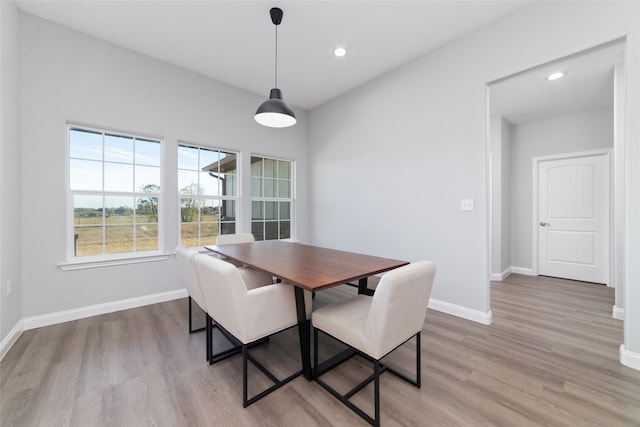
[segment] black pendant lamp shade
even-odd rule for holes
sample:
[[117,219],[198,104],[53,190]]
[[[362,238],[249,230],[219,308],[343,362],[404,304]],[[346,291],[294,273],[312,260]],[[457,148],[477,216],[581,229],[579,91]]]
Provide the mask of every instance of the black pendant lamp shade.
[[276,44],[275,67],[275,87],[271,89],[269,99],[262,103],[258,108],[255,115],[255,120],[260,124],[269,127],[279,128],[293,126],[296,122],[296,118],[292,108],[283,101],[281,90],[277,88],[277,26],[282,22],[283,12],[280,8],[272,8],[270,11],[271,20],[276,27]]

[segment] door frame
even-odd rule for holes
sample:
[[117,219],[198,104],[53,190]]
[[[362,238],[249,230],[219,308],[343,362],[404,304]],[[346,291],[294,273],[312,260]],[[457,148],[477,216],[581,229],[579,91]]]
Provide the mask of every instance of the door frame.
[[600,149],[535,157],[532,160],[532,231],[532,272],[534,276],[539,276],[538,251],[539,245],[538,238],[539,224],[538,200],[539,196],[538,192],[539,166],[541,162],[556,160],[570,159],[600,155],[606,156],[606,160],[609,164],[609,186],[608,190],[609,206],[609,221],[608,225],[609,233],[609,249],[608,253],[609,267],[609,279],[607,285],[609,287],[615,288],[615,251],[613,250],[615,242],[614,225],[614,196],[613,177],[615,173],[612,160],[613,156],[613,148]]

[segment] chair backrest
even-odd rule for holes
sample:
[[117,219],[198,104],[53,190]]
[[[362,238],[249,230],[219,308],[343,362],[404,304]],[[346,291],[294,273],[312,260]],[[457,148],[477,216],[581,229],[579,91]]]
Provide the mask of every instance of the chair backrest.
[[175,251],[175,255],[178,261],[179,266],[182,278],[189,295],[206,313],[207,311],[207,307],[198,278],[194,263],[194,259],[199,253],[195,250],[186,247],[178,246]]
[[256,241],[252,233],[237,233],[235,234],[226,234],[218,235],[216,239],[216,245],[223,245],[241,243],[250,243]]
[[203,294],[210,314],[213,319],[221,324],[233,335],[237,337],[243,336],[243,324],[241,319],[243,302],[247,289],[238,268],[232,264],[214,257],[199,254],[193,261],[200,281]]
[[371,344],[376,357],[387,353],[417,333],[422,330],[426,314],[428,302],[431,291],[436,268],[434,263],[430,261],[419,261],[391,271],[385,274],[376,288],[366,322],[364,333],[365,337]]

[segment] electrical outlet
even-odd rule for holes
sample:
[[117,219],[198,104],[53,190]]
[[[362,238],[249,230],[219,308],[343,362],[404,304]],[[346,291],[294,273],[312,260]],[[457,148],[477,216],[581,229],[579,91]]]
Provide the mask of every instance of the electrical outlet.
[[10,279],[7,280],[6,293],[7,297],[9,297],[11,295],[12,291],[12,280]]
[[473,211],[474,209],[474,199],[461,199],[460,202],[460,210],[463,211]]

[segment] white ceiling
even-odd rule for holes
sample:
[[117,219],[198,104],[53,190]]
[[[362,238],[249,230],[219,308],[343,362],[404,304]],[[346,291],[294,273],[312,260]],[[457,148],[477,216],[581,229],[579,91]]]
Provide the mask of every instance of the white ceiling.
[[[314,108],[391,70],[473,31],[525,5],[528,1],[443,0],[435,1],[267,1],[165,0],[146,1],[54,0],[16,0],[17,6],[22,10],[76,30],[267,97],[274,82],[274,56],[275,32],[268,10],[276,5],[284,10],[283,22],[279,27],[279,85],[287,103],[306,109]],[[617,45],[568,58],[520,74],[491,87],[491,109],[493,114],[501,114],[515,124],[612,105],[613,99],[612,69],[624,47]],[[568,71],[567,77],[550,83],[543,78],[556,68]],[[332,51],[340,45],[348,49],[347,57],[335,58]]]
[[[57,1],[15,0],[21,10],[73,29],[267,97],[274,84],[274,58],[275,30],[269,16],[269,8],[276,6],[284,10],[284,18],[278,29],[279,47],[279,71],[278,82],[287,103],[306,109],[311,109],[428,52],[463,36],[525,5],[526,1],[443,0],[437,1],[201,1],[107,1],[89,0]],[[335,58],[332,51],[340,45],[348,49],[347,57]]]
[[[623,60],[624,43],[620,41],[612,43],[545,64],[502,81],[490,86],[491,115],[501,115],[513,124],[519,124],[541,120],[552,117],[613,106],[614,88],[613,70],[616,63]],[[566,72],[565,76],[559,80],[549,81],[545,77],[556,71]]]

